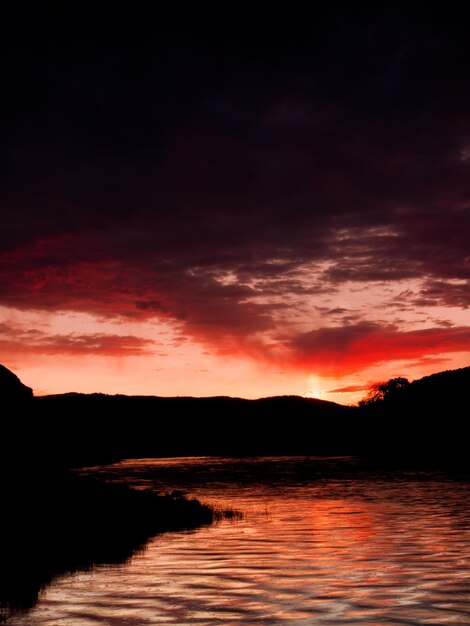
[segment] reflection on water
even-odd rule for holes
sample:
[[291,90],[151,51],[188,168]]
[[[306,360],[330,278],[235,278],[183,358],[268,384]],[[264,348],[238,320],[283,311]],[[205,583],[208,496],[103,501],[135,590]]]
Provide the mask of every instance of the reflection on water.
[[244,624],[286,625],[349,624],[383,625],[420,624],[470,624],[470,490],[467,482],[451,481],[437,475],[413,474],[389,477],[358,471],[351,477],[352,460],[286,459],[190,459],[129,461],[100,471],[109,478],[125,480],[142,488],[183,489],[205,501],[223,507],[236,507],[245,513],[243,520],[227,521],[189,533],[173,533],[157,537],[149,543],[147,550],[123,566],[107,567],[57,580],[45,593],[35,610],[11,620],[11,625],[84,626],[100,624],[136,626],[155,624],[187,625]]

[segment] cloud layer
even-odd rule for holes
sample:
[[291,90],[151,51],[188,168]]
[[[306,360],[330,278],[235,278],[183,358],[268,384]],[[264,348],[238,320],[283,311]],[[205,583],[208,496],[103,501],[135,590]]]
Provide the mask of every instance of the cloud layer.
[[[184,2],[178,12],[163,7],[149,26],[150,14],[136,10],[128,19],[117,9],[110,27],[102,34],[105,13],[57,12],[55,26],[48,15],[10,16],[11,36],[3,43],[9,60],[6,141],[7,162],[0,237],[0,303],[13,309],[84,312],[111,318],[173,320],[187,337],[229,354],[247,354],[261,361],[328,374],[345,374],[379,362],[470,350],[470,328],[452,317],[470,305],[470,91],[468,77],[469,43],[463,15],[435,14],[412,3],[362,12],[334,4],[321,8],[309,27],[283,3],[275,3],[267,17],[254,7],[249,16],[233,8],[198,15]],[[85,337],[35,338],[36,349],[104,353],[147,350],[148,345],[130,337]],[[370,307],[370,290],[383,291],[382,306]],[[395,315],[399,307],[409,313],[400,322]],[[440,323],[433,321],[432,310],[439,311]]]

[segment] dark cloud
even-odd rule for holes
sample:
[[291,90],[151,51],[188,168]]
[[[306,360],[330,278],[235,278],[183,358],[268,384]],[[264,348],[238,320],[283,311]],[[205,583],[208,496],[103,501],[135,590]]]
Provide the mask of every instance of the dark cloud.
[[337,315],[341,315],[349,313],[349,310],[342,307],[336,307],[327,311],[326,312],[327,315],[333,315],[333,316]]
[[[395,295],[394,302],[390,304],[399,311],[415,311],[424,308],[428,309],[431,307],[450,307],[464,310],[468,308],[470,304],[470,281],[461,279],[455,280],[440,280],[424,279],[419,289],[405,289],[396,296]],[[430,317],[436,325],[453,325],[452,321],[444,319],[438,319]]]
[[456,283],[434,280],[430,280],[425,282],[417,297],[413,298],[412,301],[416,306],[442,306],[459,307],[466,310],[470,305],[470,280],[463,282]]
[[[185,334],[232,350],[252,348],[251,334],[274,331],[279,315],[297,315],[302,299],[335,292],[348,282],[423,280],[423,288],[404,304],[416,307],[433,305],[468,307],[468,281],[470,277],[470,159],[470,102],[468,21],[460,10],[438,9],[413,2],[364,8],[334,2],[317,6],[313,21],[287,3],[209,3],[207,7],[182,1],[134,6],[129,10],[99,2],[93,8],[45,5],[25,12],[13,6],[6,17],[4,97],[5,121],[5,171],[0,240],[0,304],[25,309],[84,311],[99,315],[138,318],[157,316],[177,321]],[[331,362],[366,338],[387,342],[391,335],[407,335],[346,319],[343,329],[322,329],[294,337],[290,345],[307,361],[316,350]],[[406,356],[411,350],[411,339],[398,343]],[[346,314],[346,307],[334,307],[330,314]],[[422,343],[433,351],[431,335]],[[367,348],[371,360],[381,360]]]

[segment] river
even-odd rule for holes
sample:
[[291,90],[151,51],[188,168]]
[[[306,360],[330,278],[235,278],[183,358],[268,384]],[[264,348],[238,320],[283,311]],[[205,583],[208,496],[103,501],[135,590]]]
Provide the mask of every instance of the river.
[[109,479],[124,481],[140,488],[163,490],[179,489],[217,507],[237,509],[242,515],[190,532],[169,533],[152,538],[146,549],[121,566],[97,566],[93,571],[60,577],[45,590],[35,608],[7,621],[13,626],[145,626],[157,624],[178,625],[290,625],[305,626],[355,624],[371,626],[433,624],[470,624],[470,483],[433,472],[385,472],[362,468],[355,459],[306,457],[231,459],[202,457],[194,458],[129,460],[115,465],[87,470]]

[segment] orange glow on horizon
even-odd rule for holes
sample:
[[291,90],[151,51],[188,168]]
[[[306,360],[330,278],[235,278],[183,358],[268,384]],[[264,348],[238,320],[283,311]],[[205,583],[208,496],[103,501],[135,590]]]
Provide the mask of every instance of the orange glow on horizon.
[[[254,2],[247,15],[225,2],[207,17],[192,3],[145,3],[156,10],[97,11],[62,3],[60,11],[14,9],[6,15],[9,35],[2,40],[9,63],[4,85],[9,129],[4,138],[7,176],[3,192],[0,256],[0,361],[40,394],[74,391],[134,394],[259,397],[290,394],[355,404],[372,383],[401,375],[411,380],[470,364],[470,233],[467,39],[464,24],[455,11],[425,19],[408,5],[389,14],[379,4],[370,12],[349,7],[344,15],[330,3],[321,3],[315,23],[299,19],[300,12],[272,2],[268,13]],[[107,27],[111,17],[126,35],[123,40]],[[278,27],[284,32],[280,49],[273,35]],[[234,38],[225,26],[235,20]]]
[[[368,386],[374,382],[400,375],[413,379],[445,369],[452,369],[468,365],[467,353],[436,355],[432,358],[402,359],[370,366],[365,362],[363,367],[349,373],[346,367],[340,376],[322,374],[322,369],[315,373],[315,364],[295,368],[289,363],[269,362],[264,355],[259,360],[252,355],[222,353],[181,334],[177,326],[168,322],[150,322],[101,319],[85,314],[22,312],[3,309],[3,314],[10,326],[16,326],[17,339],[1,340],[3,364],[16,373],[24,383],[33,388],[35,395],[43,395],[73,391],[87,393],[99,392],[111,394],[175,396],[181,395],[200,396],[226,395],[251,398],[281,395],[296,395],[332,401],[342,404],[355,404],[363,397]],[[28,346],[24,341],[29,337],[31,342]]]

